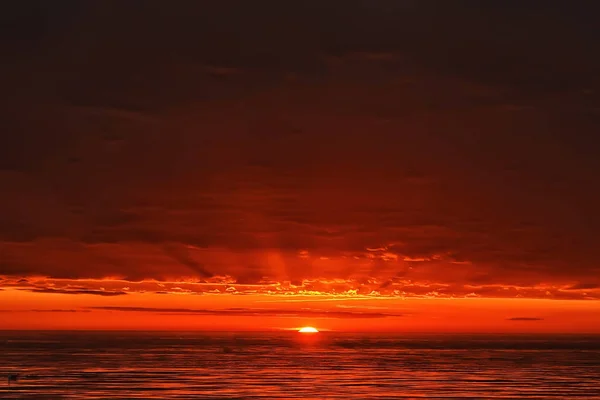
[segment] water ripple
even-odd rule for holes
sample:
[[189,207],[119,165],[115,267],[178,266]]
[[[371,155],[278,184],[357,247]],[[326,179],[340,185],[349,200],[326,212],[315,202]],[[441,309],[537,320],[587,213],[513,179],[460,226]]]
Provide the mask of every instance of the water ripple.
[[541,399],[600,399],[600,342],[598,337],[550,337],[446,336],[406,337],[402,336],[322,334],[308,338],[293,333],[249,335],[178,333],[78,333],[0,332],[0,374],[21,373],[20,382],[0,389],[0,397],[20,399],[101,399],[110,398],[133,399],[257,399],[261,398],[344,399],[434,398]]

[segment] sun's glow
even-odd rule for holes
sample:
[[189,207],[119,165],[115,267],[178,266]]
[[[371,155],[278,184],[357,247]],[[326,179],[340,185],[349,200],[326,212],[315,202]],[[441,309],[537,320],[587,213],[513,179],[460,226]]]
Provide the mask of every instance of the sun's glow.
[[304,327],[303,327],[298,330],[299,333],[317,333],[319,332],[316,328],[308,326]]

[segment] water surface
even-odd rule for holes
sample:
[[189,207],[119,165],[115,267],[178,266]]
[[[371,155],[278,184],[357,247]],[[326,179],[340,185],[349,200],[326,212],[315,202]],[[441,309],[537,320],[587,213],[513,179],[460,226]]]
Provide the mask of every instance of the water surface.
[[[596,336],[458,335],[401,335],[324,333],[303,335],[293,332],[237,334],[226,333],[120,332],[16,332],[0,332],[0,373],[5,381],[0,387],[0,398],[29,399],[101,399],[110,398],[133,399],[247,399],[268,398],[337,399],[442,398],[600,399],[600,338]],[[21,379],[8,389],[5,376],[14,372],[21,373]]]

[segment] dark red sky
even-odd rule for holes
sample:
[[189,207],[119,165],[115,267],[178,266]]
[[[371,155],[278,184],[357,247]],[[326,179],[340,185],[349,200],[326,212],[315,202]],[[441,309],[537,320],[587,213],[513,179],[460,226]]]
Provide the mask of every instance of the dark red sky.
[[519,1],[309,1],[121,2],[3,1],[0,34],[5,61],[1,65],[2,103],[0,149],[0,286],[6,290],[121,291],[151,290],[145,280],[166,281],[168,292],[180,279],[203,283],[201,291],[266,293],[270,291],[373,294],[387,296],[521,297],[600,300],[600,213],[600,58],[597,2]]

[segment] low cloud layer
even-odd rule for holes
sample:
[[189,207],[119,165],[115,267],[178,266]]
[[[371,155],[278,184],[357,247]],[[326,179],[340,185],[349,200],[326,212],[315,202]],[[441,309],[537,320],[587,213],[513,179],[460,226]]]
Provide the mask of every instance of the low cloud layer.
[[304,279],[297,282],[265,280],[250,284],[238,284],[233,277],[221,276],[201,281],[193,279],[186,281],[160,281],[154,280],[134,281],[102,279],[60,279],[34,278],[17,280],[8,278],[1,283],[5,288],[36,293],[56,294],[87,295],[107,297],[122,296],[130,294],[188,295],[192,296],[205,295],[225,295],[229,296],[262,295],[292,296],[323,295],[338,298],[421,298],[425,299],[442,298],[524,298],[564,300],[600,300],[600,290],[573,290],[567,285],[534,284],[521,286],[493,284],[470,285],[457,282],[452,284],[439,281],[413,280],[404,278],[384,279],[373,278],[345,279]]
[[543,318],[529,317],[514,317],[507,319],[510,321],[541,321],[545,320]]
[[92,307],[92,309],[108,311],[135,312],[146,312],[168,314],[188,314],[207,315],[230,316],[261,316],[284,317],[307,317],[330,318],[372,318],[401,317],[402,314],[387,312],[338,311],[303,309],[298,310],[280,309],[250,309],[240,308],[218,309],[198,309],[176,308],[160,308],[138,307],[103,306],[101,307]]
[[94,290],[88,289],[65,289],[43,288],[33,288],[29,289],[23,289],[35,293],[42,293],[61,294],[84,295],[94,295],[108,297],[124,295],[126,294],[125,292],[117,291]]

